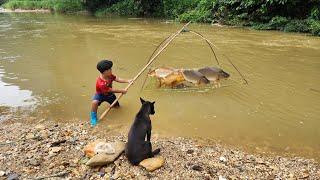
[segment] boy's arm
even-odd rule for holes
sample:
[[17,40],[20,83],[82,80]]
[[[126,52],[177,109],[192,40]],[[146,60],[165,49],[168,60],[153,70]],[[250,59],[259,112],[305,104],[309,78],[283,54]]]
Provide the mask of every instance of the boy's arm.
[[121,93],[126,94],[127,90],[123,89],[115,89],[111,88],[109,91],[109,92],[116,93]]
[[121,83],[129,83],[133,80],[128,80],[117,77],[116,77],[115,81]]

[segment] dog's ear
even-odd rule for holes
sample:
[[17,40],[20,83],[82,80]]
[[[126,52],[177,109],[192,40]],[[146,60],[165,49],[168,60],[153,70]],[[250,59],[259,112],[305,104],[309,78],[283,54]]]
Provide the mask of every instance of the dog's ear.
[[154,101],[150,103],[152,103],[154,106],[155,102],[156,101]]
[[141,104],[145,103],[145,100],[144,100],[140,97]]

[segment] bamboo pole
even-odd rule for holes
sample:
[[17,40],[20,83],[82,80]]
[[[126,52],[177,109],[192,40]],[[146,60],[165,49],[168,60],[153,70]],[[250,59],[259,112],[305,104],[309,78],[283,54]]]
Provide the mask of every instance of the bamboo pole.
[[[151,65],[152,63],[161,53],[174,39],[175,38],[191,23],[189,22],[183,26],[180,30],[173,34],[173,35],[165,44],[152,58],[133,79],[127,86],[125,89],[126,90],[128,90],[131,86],[139,77],[147,68],[147,67]],[[123,95],[122,92],[117,98],[102,114],[99,119],[100,120],[102,120],[107,114],[110,110]]]

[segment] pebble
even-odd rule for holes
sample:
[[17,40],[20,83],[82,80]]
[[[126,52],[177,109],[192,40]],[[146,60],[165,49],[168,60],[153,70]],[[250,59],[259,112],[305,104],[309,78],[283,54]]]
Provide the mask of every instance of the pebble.
[[191,154],[194,153],[194,150],[190,149],[188,151],[187,149],[187,154]]
[[227,162],[227,159],[224,157],[222,156],[218,159],[222,162]]
[[37,125],[35,127],[36,130],[44,130],[45,128],[45,126],[41,124]]
[[19,175],[15,173],[12,173],[11,175],[10,173],[7,179],[8,180],[18,180],[19,179]]
[[34,160],[30,160],[29,163],[30,165],[35,166],[39,166],[40,164],[40,162],[36,160],[32,159]]
[[54,153],[57,153],[61,151],[62,147],[52,147],[49,153],[49,154],[52,153],[50,154]]
[[203,169],[201,166],[197,165],[193,165],[192,168],[193,170],[198,171],[202,171]]

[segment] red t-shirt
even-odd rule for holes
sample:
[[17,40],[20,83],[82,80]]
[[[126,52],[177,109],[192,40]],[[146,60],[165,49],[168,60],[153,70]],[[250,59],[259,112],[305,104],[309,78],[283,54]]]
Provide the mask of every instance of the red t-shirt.
[[97,78],[96,85],[96,94],[107,94],[112,88],[112,83],[116,78],[117,77],[112,74],[113,75],[109,76],[107,80],[102,79],[100,76]]

